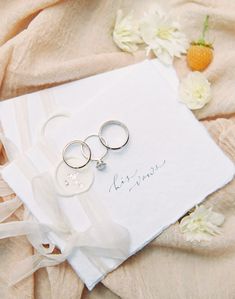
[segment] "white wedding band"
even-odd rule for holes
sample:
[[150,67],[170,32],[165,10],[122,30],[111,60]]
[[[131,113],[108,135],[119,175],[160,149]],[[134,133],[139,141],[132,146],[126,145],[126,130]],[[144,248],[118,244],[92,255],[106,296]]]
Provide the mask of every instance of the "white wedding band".
[[[63,160],[69,167],[70,167],[74,169],[80,169],[84,167],[90,162],[91,158],[91,150],[87,143],[83,141],[79,140],[75,140],[70,142],[64,147],[62,154]],[[88,156],[82,156],[86,159],[84,163],[78,166],[77,165],[73,165],[67,161],[69,160],[66,159],[66,154],[70,147],[75,144],[80,144],[82,148],[86,148],[88,152]]]
[[[118,150],[122,148],[128,143],[129,139],[129,131],[126,125],[123,123],[119,121],[115,120],[109,120],[102,124],[102,126],[101,126],[98,134],[100,141],[107,149],[114,150]],[[126,136],[124,141],[121,145],[117,146],[111,146],[109,142],[106,142],[106,140],[103,135],[103,133],[104,129],[108,127],[113,125],[120,126],[124,131]]]

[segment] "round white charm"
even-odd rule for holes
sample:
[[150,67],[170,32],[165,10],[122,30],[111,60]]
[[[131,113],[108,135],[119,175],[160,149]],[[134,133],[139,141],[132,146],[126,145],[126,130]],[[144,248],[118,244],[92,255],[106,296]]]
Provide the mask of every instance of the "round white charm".
[[94,174],[91,167],[88,164],[88,166],[81,169],[74,169],[65,164],[64,161],[61,161],[56,168],[54,178],[56,190],[59,195],[66,196],[71,196],[85,192],[90,188],[93,183],[94,179]]

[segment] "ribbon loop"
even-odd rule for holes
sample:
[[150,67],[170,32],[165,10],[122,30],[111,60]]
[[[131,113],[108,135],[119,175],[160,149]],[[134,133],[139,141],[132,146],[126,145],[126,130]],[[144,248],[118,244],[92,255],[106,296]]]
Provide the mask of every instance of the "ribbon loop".
[[22,204],[22,203],[17,196],[4,202],[0,203],[0,222],[2,222],[11,216]]
[[[87,193],[79,195],[78,199],[91,223],[91,225],[85,232],[74,231],[65,215],[61,209],[58,201],[51,176],[47,173],[32,176],[31,180],[34,197],[47,214],[53,225],[42,224],[37,222],[30,213],[26,216],[24,221],[6,223],[0,224],[0,238],[26,235],[33,246],[37,251],[37,254],[29,257],[24,260],[17,266],[11,279],[11,284],[14,284],[27,277],[42,267],[53,266],[59,264],[67,259],[73,252],[76,248],[81,250],[88,258],[93,265],[103,274],[110,269],[105,259],[117,259],[120,261],[124,260],[129,254],[129,233],[127,229],[112,221],[104,211],[104,207],[90,200]],[[49,241],[47,236],[49,232],[54,233],[59,237],[67,242],[61,252],[54,254],[55,245]],[[12,205],[16,207],[20,202],[16,198]],[[48,247],[42,245],[46,243]]]

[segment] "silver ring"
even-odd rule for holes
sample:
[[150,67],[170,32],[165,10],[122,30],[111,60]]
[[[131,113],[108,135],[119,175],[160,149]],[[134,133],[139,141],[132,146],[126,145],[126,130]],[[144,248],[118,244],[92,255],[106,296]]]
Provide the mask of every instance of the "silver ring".
[[[96,161],[96,167],[98,170],[102,170],[106,168],[106,164],[103,160],[106,156],[108,152],[108,148],[107,147],[103,147],[105,148],[105,153],[99,158],[92,158],[91,156],[91,161]],[[84,142],[87,142],[88,139],[93,137],[97,137],[100,140],[99,136],[96,134],[92,134],[85,138]],[[83,146],[82,144],[81,146],[81,150],[84,157],[87,158],[87,157],[84,151]],[[106,141],[103,138],[103,142],[107,145]],[[102,142],[101,144],[103,145]]]
[[[91,158],[91,150],[87,143],[83,141],[79,140],[75,140],[70,142],[64,147],[62,154],[63,160],[69,167],[70,167],[74,169],[80,169],[84,167],[90,162]],[[86,147],[88,151],[88,157],[83,157],[86,159],[85,163],[79,166],[75,166],[69,163],[68,162],[65,157],[66,153],[70,146],[74,145],[72,144],[79,144],[83,147]]]
[[[105,152],[100,158],[92,157],[92,155],[90,160],[93,161],[98,161],[96,162],[103,160],[107,154],[108,152],[108,151],[107,147],[103,145],[103,142],[102,144],[105,148]],[[93,137],[97,137],[100,141],[100,139],[99,135],[95,134],[92,134],[90,135],[84,139],[84,142],[87,143],[87,140]],[[82,144],[81,149],[82,153],[85,158],[87,158],[87,156],[84,151],[84,150],[83,146],[84,147]],[[108,145],[107,144],[107,143],[103,137],[102,137],[104,144]]]
[[[98,134],[100,141],[107,149],[114,150],[118,150],[122,148],[128,143],[129,139],[129,131],[126,125],[123,123],[119,121],[115,120],[109,120],[102,124],[102,126],[101,126]],[[107,127],[112,125],[117,125],[123,128],[125,132],[126,136],[124,143],[119,146],[113,147],[108,144],[110,143],[106,143],[105,138],[102,136],[103,130]]]

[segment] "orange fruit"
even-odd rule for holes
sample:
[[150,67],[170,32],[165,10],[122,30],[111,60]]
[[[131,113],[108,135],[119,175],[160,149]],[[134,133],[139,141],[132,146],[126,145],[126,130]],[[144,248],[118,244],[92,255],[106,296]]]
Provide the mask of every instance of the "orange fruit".
[[187,52],[187,63],[190,69],[194,71],[201,71],[205,70],[212,61],[213,59],[213,50],[210,46],[198,44],[192,44],[189,48]]
[[203,28],[201,36],[198,40],[197,42],[192,42],[187,52],[187,63],[190,69],[194,71],[202,71],[206,69],[212,61],[213,59],[213,46],[210,44],[206,42],[205,38],[206,32],[207,32],[209,28],[209,24],[208,19],[209,21],[209,16],[207,15],[204,21]]

